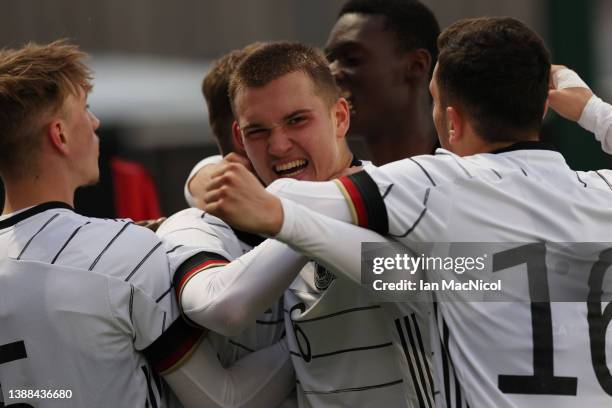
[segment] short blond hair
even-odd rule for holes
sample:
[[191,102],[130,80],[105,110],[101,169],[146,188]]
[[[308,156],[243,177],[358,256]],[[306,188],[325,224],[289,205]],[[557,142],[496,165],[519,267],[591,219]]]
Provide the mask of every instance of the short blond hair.
[[43,45],[29,43],[19,49],[4,49],[0,51],[0,174],[22,174],[23,163],[32,163],[32,156],[39,152],[42,139],[41,137],[46,118],[58,112],[69,94],[78,95],[80,91],[87,93],[91,90],[92,71],[82,62],[88,56],[66,40],[59,40],[49,44]]

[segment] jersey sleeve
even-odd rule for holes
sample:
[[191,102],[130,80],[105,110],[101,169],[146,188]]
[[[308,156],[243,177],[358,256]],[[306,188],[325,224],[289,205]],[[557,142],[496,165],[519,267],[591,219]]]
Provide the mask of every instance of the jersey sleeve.
[[601,142],[603,151],[612,154],[612,105],[605,102],[595,95],[593,95],[587,103],[578,122],[580,126],[589,131],[594,133],[596,139]]
[[197,173],[200,169],[207,165],[219,163],[223,158],[221,155],[213,155],[202,160],[195,165],[191,171],[185,183],[184,188],[184,194],[186,201],[190,207],[196,207],[197,205],[195,197],[193,197],[189,189],[189,183],[191,180]]
[[144,352],[149,361],[156,371],[161,373],[173,368],[189,355],[198,344],[203,334],[203,329],[189,326],[180,316],[175,298],[172,292],[171,275],[168,260],[159,240],[151,231],[135,227],[132,239],[138,239],[144,248],[151,246],[156,249],[149,251],[137,268],[124,279],[109,279],[108,290],[111,309],[117,322],[132,337],[135,350]]

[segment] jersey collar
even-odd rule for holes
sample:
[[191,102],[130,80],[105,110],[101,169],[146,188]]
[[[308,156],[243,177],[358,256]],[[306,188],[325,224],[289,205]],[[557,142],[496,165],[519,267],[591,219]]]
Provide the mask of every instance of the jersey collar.
[[488,153],[496,154],[519,150],[543,150],[558,151],[558,149],[552,145],[552,144],[540,141],[520,141],[509,146],[499,149],[494,150]]
[[66,203],[53,201],[55,202],[48,202],[37,205],[16,214],[3,220],[0,220],[0,229],[11,227],[19,222],[24,220],[35,215],[51,209],[68,209],[74,211],[74,209]]

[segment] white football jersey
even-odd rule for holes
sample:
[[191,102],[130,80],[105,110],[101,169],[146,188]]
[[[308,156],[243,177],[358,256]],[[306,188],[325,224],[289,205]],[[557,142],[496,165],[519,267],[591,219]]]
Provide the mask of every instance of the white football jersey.
[[[344,279],[338,279],[321,265],[311,262],[302,270],[285,295],[286,331],[298,382],[298,401],[302,407],[344,406],[357,407],[369,407],[375,405],[399,407],[434,407],[434,388],[430,360],[430,349],[428,320],[429,308],[426,303],[413,303],[401,309],[376,301],[357,285]],[[364,169],[375,168],[368,162],[364,162]]]
[[[234,230],[221,220],[196,208],[189,208],[172,215],[161,225],[157,232],[166,249],[172,270],[176,271],[174,276],[175,288],[179,292],[186,282],[197,273],[206,273],[206,268],[224,265],[246,253],[263,240],[258,236]],[[283,333],[283,314],[282,299],[280,299],[238,336],[227,337],[211,331],[207,337],[213,345],[223,366],[227,366],[251,352],[271,345],[279,340]]]
[[[421,243],[491,242],[516,243],[513,253],[505,258],[496,272],[502,280],[529,271],[523,245],[535,245],[542,249],[540,262],[547,272],[544,281],[552,294],[563,272],[557,257],[543,243],[581,242],[612,243],[612,183],[603,172],[580,173],[570,169],[561,155],[536,142],[523,142],[498,152],[461,157],[439,148],[434,156],[418,156],[343,178],[337,182],[344,192],[357,224],[388,234],[409,248],[422,248]],[[612,406],[612,331],[609,327],[610,305],[596,296],[588,302],[463,302],[458,292],[438,292],[434,305],[432,341],[436,371],[437,407],[597,407]],[[449,277],[435,271],[427,274],[429,280],[435,282]],[[532,289],[526,286],[525,298]]]
[[[169,395],[158,375],[172,368],[200,341],[201,331],[185,324],[171,295],[171,276],[167,258],[161,243],[152,232],[124,220],[105,220],[80,216],[64,203],[45,203],[0,219],[0,348],[0,400],[7,404],[35,401],[34,406],[106,407],[111,406],[167,406]],[[42,392],[65,390],[64,398],[44,398]],[[39,390],[38,396],[29,396],[16,390]]]

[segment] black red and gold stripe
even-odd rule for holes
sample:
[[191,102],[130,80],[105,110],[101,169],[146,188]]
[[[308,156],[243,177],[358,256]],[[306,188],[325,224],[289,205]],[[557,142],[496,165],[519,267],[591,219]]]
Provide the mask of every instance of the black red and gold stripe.
[[335,181],[345,197],[350,209],[352,218],[352,222],[356,225],[369,229],[384,235],[388,233],[388,217],[386,207],[377,185],[367,172],[363,171],[347,176],[343,176]]
[[205,330],[199,327],[195,327],[188,324],[185,320],[178,318],[167,330],[148,347],[144,350],[144,354],[154,371],[160,375],[164,375],[170,373],[182,364],[191,354],[196,349],[204,335]]
[[227,259],[220,255],[208,252],[201,252],[194,255],[181,264],[181,265],[176,271],[173,278],[173,285],[180,304],[181,294],[186,283],[197,274],[210,268],[222,266],[229,263]]

